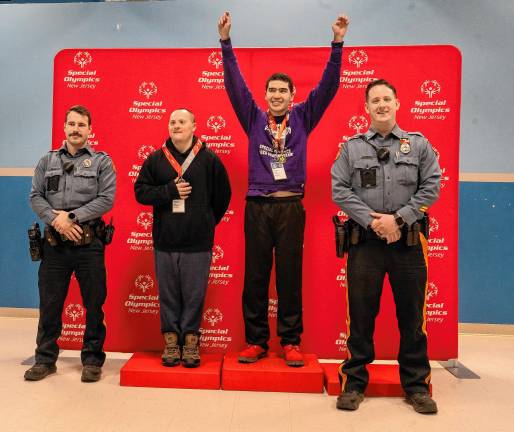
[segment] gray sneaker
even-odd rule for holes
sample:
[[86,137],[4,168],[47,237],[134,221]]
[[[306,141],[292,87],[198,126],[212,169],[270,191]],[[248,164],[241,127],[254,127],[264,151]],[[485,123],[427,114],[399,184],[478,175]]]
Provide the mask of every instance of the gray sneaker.
[[338,396],[336,405],[337,409],[344,410],[357,410],[360,404],[364,398],[364,394],[357,391],[344,391]]
[[24,379],[30,381],[38,381],[43,379],[47,376],[56,372],[56,364],[49,364],[37,363],[26,371],[24,375]]
[[81,381],[84,382],[96,382],[100,380],[101,376],[101,367],[93,365],[84,365],[82,370]]
[[178,335],[174,332],[167,332],[163,334],[165,342],[165,346],[164,351],[161,358],[162,360],[162,364],[167,367],[171,367],[176,366],[180,364],[181,356],[180,348],[178,344]]
[[423,414],[434,414],[438,412],[437,403],[432,399],[428,393],[414,393],[406,396],[406,401],[411,404],[416,412]]

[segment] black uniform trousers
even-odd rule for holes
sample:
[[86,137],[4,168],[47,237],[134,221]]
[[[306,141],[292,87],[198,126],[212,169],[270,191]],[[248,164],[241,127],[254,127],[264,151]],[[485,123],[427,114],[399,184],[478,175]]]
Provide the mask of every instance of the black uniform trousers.
[[99,238],[94,238],[90,245],[73,247],[65,241],[63,245],[51,246],[46,240],[44,243],[43,258],[40,265],[38,276],[40,303],[40,314],[37,337],[36,363],[52,364],[56,362],[59,351],[57,341],[62,331],[62,314],[71,276],[74,271],[79,284],[84,307],[86,311],[86,326],[83,338],[83,345],[81,353],[81,360],[83,365],[89,365],[102,366],[105,360],[105,354],[103,348],[106,332],[102,307],[106,298],[106,272],[104,260],[105,246]]
[[276,286],[278,299],[277,330],[282,346],[290,344],[296,345],[300,343],[300,338],[303,331],[302,312],[302,266],[305,219],[305,212],[300,196],[279,198],[267,197],[248,197],[245,209],[245,270],[243,300],[243,313],[245,325],[245,335],[247,343],[261,346],[267,350],[270,333],[268,320],[269,284],[273,260],[273,251],[275,252]]
[[369,377],[365,366],[375,359],[373,337],[375,326],[375,319],[379,311],[383,283],[386,272],[388,275],[396,307],[396,314],[400,335],[400,344],[398,357],[401,383],[406,393],[428,392],[430,377],[430,368],[427,352],[427,339],[425,325],[425,311],[427,272],[425,253],[426,245],[424,238],[420,235],[421,243],[415,246],[407,246],[403,238],[389,245],[384,240],[369,239],[350,247],[347,265],[347,296],[349,315],[349,336],[347,342],[349,357],[339,367],[339,375],[343,391],[354,391],[364,392],[367,386]]

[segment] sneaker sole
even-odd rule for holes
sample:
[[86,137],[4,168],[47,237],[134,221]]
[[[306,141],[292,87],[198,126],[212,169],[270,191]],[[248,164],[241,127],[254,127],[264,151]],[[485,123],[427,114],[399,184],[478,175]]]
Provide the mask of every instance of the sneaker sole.
[[238,357],[238,362],[247,364],[250,363],[254,363],[263,358],[267,356],[267,352],[263,352],[256,357]]

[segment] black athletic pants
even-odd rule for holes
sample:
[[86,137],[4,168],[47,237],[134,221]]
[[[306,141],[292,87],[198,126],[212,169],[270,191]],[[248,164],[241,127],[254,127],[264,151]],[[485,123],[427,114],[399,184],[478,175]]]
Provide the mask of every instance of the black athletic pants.
[[261,346],[267,349],[270,335],[268,320],[269,284],[273,258],[275,252],[276,286],[278,299],[277,332],[281,340],[281,345],[298,344],[303,331],[302,316],[302,265],[305,219],[305,211],[300,197],[268,198],[252,197],[247,199],[245,211],[245,270],[243,300],[243,313],[245,324],[245,335],[247,343]]

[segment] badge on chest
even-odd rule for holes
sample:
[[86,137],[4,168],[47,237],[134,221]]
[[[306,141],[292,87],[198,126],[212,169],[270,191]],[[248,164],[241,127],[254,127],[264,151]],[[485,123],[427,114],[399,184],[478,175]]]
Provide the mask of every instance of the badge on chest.
[[285,168],[283,163],[276,161],[278,162],[271,162],[271,167],[274,179],[275,180],[286,180],[287,178]]

